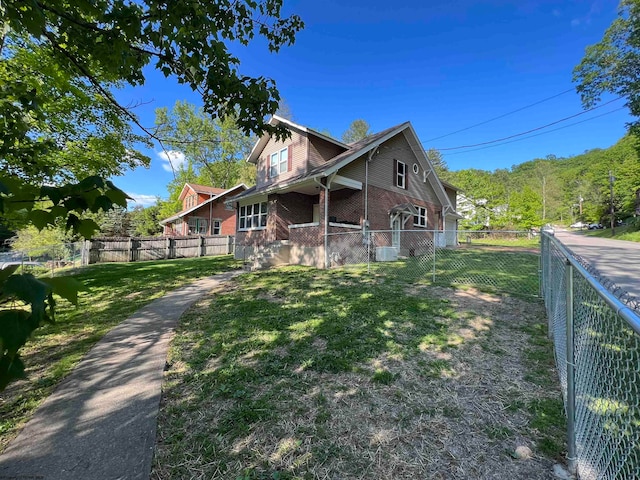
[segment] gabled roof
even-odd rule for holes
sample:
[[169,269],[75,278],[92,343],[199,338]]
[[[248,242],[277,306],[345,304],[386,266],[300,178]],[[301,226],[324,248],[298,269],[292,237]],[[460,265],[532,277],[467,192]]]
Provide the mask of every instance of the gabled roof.
[[[242,189],[243,191],[247,189],[247,186],[243,183],[227,189],[220,189],[216,188],[215,190],[219,190],[220,192],[205,201],[190,208],[182,211],[174,215],[159,222],[162,226],[166,224],[179,219],[192,212],[200,208],[205,205],[221,199],[237,190]],[[206,187],[211,189],[214,187]],[[188,185],[194,185],[192,184],[185,184]]]
[[362,155],[375,148],[385,141],[399,133],[411,123],[405,122],[401,124],[365,138],[348,146],[348,150],[334,157],[330,160],[320,166],[305,173],[277,182],[259,188],[253,187],[239,195],[230,199],[234,201],[251,195],[268,193],[274,191],[316,178],[326,177],[334,173]]
[[[334,144],[345,149],[351,148],[350,146],[329,136],[307,127],[295,123],[285,118],[273,115],[268,124],[275,126],[281,124],[285,125],[290,129],[296,130],[319,138]],[[246,160],[251,163],[256,163],[259,156],[271,137],[267,134],[264,134],[255,144]]]
[[[407,121],[367,137],[350,145],[341,144],[346,148],[346,151],[334,157],[327,162],[305,173],[259,188],[253,187],[227,201],[231,202],[254,195],[265,194],[291,187],[297,184],[329,176],[333,174],[350,163],[370,152],[374,153],[379,146],[396,135],[404,132],[408,144],[416,157],[430,168],[432,174],[427,177],[443,207],[443,214],[457,216],[455,209],[446,193],[443,185],[437,176],[411,123]],[[448,188],[457,189],[448,183]],[[301,128],[297,125],[293,124],[297,128]]]
[[188,188],[190,188],[197,193],[213,195],[218,195],[226,190],[223,188],[219,188],[202,185],[191,183],[185,183],[185,185],[181,191],[179,198],[181,201],[186,193]]

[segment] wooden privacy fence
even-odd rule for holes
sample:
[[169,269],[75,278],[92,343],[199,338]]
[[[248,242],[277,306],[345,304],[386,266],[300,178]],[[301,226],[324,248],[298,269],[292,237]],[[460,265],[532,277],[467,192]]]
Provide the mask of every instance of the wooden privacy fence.
[[127,262],[209,256],[224,255],[233,253],[234,236],[217,236],[158,237],[95,238],[86,241],[82,253],[83,264],[88,264],[108,262]]

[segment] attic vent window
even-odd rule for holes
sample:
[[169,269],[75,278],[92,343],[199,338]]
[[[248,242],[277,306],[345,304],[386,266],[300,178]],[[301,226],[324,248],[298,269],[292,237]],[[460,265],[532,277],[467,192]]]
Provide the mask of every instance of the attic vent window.
[[419,167],[417,163],[414,163],[413,166],[413,170],[414,174],[418,174],[419,172]]

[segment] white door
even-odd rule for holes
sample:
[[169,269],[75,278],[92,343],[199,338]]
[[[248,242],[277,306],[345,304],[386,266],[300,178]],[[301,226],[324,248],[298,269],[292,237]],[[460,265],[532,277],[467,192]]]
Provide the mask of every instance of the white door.
[[399,250],[400,248],[400,235],[402,226],[402,222],[400,216],[399,216],[393,220],[391,225],[392,229],[392,246]]

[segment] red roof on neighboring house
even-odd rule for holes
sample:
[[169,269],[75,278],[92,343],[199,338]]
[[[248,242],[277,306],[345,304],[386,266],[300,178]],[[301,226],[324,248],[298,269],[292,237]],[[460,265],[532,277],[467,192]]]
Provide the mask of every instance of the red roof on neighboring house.
[[218,194],[223,192],[227,190],[228,189],[223,188],[219,188],[201,185],[190,183],[187,184],[196,192],[199,193],[205,193]]
[[[228,189],[222,189],[210,187],[204,187],[215,191],[218,193],[212,193],[211,197],[205,201],[195,205],[172,216],[159,222],[162,225],[178,219],[198,209],[207,204],[220,199],[228,195],[237,190],[245,191],[248,187],[243,183],[242,183]],[[187,185],[191,186],[193,188],[194,184],[184,184],[183,193]],[[202,188],[204,186],[195,185]]]
[[179,196],[179,200],[183,200],[189,187],[195,192],[199,194],[218,195],[226,191],[228,189],[213,187],[191,183],[185,183],[185,184]]

